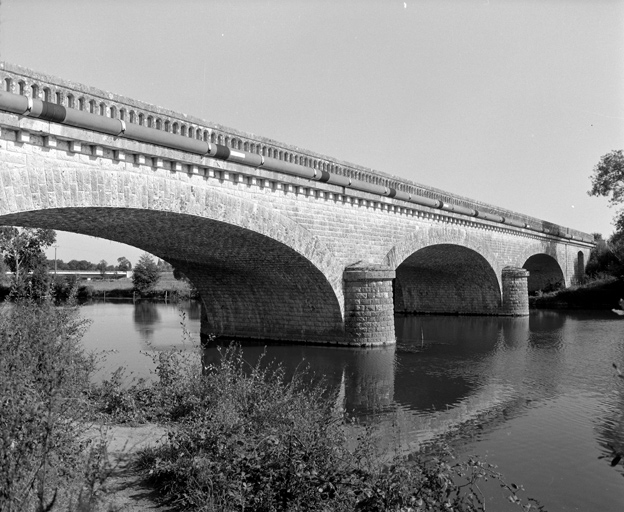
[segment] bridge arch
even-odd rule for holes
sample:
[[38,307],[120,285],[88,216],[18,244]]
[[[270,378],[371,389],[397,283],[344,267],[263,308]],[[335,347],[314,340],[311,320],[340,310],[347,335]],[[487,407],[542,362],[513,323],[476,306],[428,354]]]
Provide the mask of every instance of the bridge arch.
[[[29,179],[12,180],[11,194],[20,201],[0,200],[0,224],[55,229],[101,237],[141,248],[177,266],[190,277],[201,292],[206,315],[205,332],[236,336],[309,341],[339,341],[344,336],[343,313],[342,269],[324,244],[296,222],[268,208],[217,189],[194,186],[191,181],[168,179],[166,171],[143,174],[86,168],[74,170],[72,175],[59,167],[45,170],[35,188]],[[69,181],[74,185],[58,194],[58,185]]]
[[[549,254],[541,253],[532,255],[523,263],[523,268],[529,271],[528,283],[527,284],[529,293],[553,290],[565,286],[565,275],[557,259]],[[584,253],[580,252],[581,258]]]
[[395,311],[409,313],[484,314],[498,314],[501,307],[501,277],[496,270],[495,257],[489,251],[483,241],[470,238],[464,230],[451,227],[443,228],[420,230],[397,244],[386,256],[384,264],[396,270],[396,279],[394,283],[394,301]]
[[448,244],[436,244],[419,249],[403,261],[396,269],[396,279],[394,285],[394,304],[396,312],[413,313],[466,314],[497,314],[501,307],[501,292],[496,274],[485,258],[473,250],[460,245]]

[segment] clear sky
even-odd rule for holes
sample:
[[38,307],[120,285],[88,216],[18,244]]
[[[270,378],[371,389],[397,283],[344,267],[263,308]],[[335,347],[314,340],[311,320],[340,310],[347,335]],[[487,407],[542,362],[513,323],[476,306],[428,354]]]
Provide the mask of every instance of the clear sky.
[[[0,59],[274,139],[587,232],[611,233],[613,212],[604,199],[588,197],[590,173],[602,154],[624,147],[624,0],[411,0],[349,1],[253,0],[243,1],[139,0],[0,0]],[[142,251],[110,242],[59,234],[58,258],[114,261],[123,254],[134,263]]]

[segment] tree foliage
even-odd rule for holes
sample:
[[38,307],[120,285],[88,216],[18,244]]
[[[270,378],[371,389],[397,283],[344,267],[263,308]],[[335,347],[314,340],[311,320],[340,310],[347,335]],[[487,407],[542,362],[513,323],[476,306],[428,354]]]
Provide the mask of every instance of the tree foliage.
[[13,274],[11,283],[14,293],[18,295],[31,294],[36,296],[45,295],[49,281],[47,273],[47,261],[44,250],[54,244],[56,240],[56,232],[49,229],[43,229],[3,227],[0,230],[0,252],[6,265]]
[[598,278],[605,275],[619,275],[621,271],[624,253],[622,251],[622,243],[612,243],[613,236],[609,241],[603,239],[602,235],[594,233],[594,241],[595,245],[590,254],[585,270],[586,275],[594,278]]
[[142,295],[150,293],[154,289],[160,278],[160,271],[155,261],[148,253],[144,253],[140,258],[134,268],[132,279],[133,281],[134,289]]
[[85,353],[81,344],[81,338],[88,324],[79,317],[78,310],[75,306],[57,308],[51,300],[34,301],[21,298],[9,306],[0,306],[0,512],[59,510],[95,510],[78,504],[95,498],[94,492],[107,471],[105,445],[86,433],[91,427],[89,408],[85,400],[95,366],[95,358]]
[[98,270],[102,276],[104,276],[108,266],[108,264],[106,260],[102,259],[96,266],[96,270]]
[[591,177],[592,188],[588,193],[593,196],[599,196],[610,197],[609,201],[611,205],[618,205],[624,202],[624,150],[614,150],[602,156],[599,162],[594,168]]
[[66,263],[61,260],[57,262],[59,269],[68,270],[82,270],[80,271],[94,270],[96,265],[86,260],[79,260],[73,259]]
[[[590,177],[592,185],[588,195],[608,197],[610,206],[618,206],[624,204],[624,150],[614,150],[601,157],[599,162],[594,168]],[[595,238],[596,246],[592,251],[586,271],[588,275],[605,273],[612,275],[621,275],[624,264],[624,211],[620,210],[614,218],[615,232],[606,242],[601,236]]]
[[[594,167],[592,175],[590,177],[592,185],[589,195],[596,196],[609,197],[609,206],[617,206],[624,203],[624,150],[614,150],[602,156],[598,164]],[[615,217],[614,222],[616,229],[616,233],[624,233],[624,211],[619,211]]]
[[132,265],[131,263],[126,257],[122,256],[117,259],[118,265],[117,264],[117,269],[121,271],[128,271],[132,269]]

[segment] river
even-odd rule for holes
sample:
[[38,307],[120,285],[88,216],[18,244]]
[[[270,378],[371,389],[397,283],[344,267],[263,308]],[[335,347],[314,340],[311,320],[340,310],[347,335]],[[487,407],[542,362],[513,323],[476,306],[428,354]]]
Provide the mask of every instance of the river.
[[[610,466],[616,452],[624,452],[624,378],[619,378],[612,363],[624,366],[624,320],[610,312],[568,312],[534,311],[526,318],[422,316],[396,317],[397,345],[389,348],[353,349],[306,345],[271,344],[266,348],[267,358],[281,361],[289,371],[304,364],[340,390],[340,405],[374,425],[389,448],[412,449],[435,437],[445,437],[459,457],[475,454],[496,465],[507,481],[524,485],[529,495],[539,500],[548,511],[619,511],[624,509],[624,465]],[[168,304],[144,302],[99,302],[82,306],[82,315],[93,321],[83,340],[88,350],[107,351],[104,374],[123,364],[132,376],[150,378],[151,360],[143,352],[183,346],[190,350],[199,339],[199,307],[197,303]],[[488,510],[508,510],[500,490],[494,486],[486,491],[492,500]],[[244,349],[245,357],[254,362],[265,349],[264,344],[246,343]],[[207,361],[217,357],[216,347],[208,348]]]

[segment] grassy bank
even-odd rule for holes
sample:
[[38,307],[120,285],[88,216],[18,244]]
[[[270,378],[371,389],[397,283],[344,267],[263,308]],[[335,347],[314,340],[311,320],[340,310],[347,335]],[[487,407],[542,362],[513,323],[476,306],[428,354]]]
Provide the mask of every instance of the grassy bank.
[[580,285],[549,293],[530,297],[530,307],[540,309],[602,309],[609,310],[613,308],[619,308],[618,303],[621,298],[624,298],[624,280],[613,277],[607,277],[602,279],[594,280],[584,285]]
[[[118,298],[131,299],[139,296],[134,290],[132,278],[122,278],[120,279],[104,279],[80,280],[75,283],[77,297],[81,300],[87,300],[95,298]],[[159,281],[146,298],[161,300],[180,300],[198,297],[196,292],[187,281],[174,279],[172,272],[163,272]],[[53,288],[58,296],[62,300],[70,294],[74,283],[70,280],[59,278],[57,283]],[[9,281],[0,284],[0,302],[9,296],[11,290]]]
[[161,443],[137,452],[132,467],[161,492],[159,499],[180,510],[227,511],[353,511],[390,511],[486,510],[481,484],[489,478],[504,488],[513,504],[529,505],[518,497],[520,487],[505,482],[492,466],[472,458],[457,461],[442,448],[410,456],[378,454],[373,433],[360,427],[358,439],[349,439],[352,420],[335,406],[336,391],[311,382],[303,373],[287,379],[281,367],[263,361],[250,367],[237,347],[222,350],[220,362],[202,368],[200,353],[175,350],[153,353],[156,377],[152,385],[137,381],[129,385],[120,370],[96,387],[89,379],[95,368],[94,359],[80,350],[80,336],[86,325],[78,318],[78,308],[26,302],[3,306],[0,318],[0,511],[27,510],[100,510],[104,506],[100,498],[111,467],[105,442],[90,434],[104,424],[135,425],[157,423],[167,434]]
[[[131,278],[123,278],[121,279],[98,280],[84,281],[79,284],[78,294],[82,298],[132,298],[135,294],[133,290],[133,283]],[[163,272],[160,279],[148,297],[155,299],[173,299],[178,298],[183,299],[191,297],[194,293],[191,287],[186,281],[174,279],[172,272]]]

